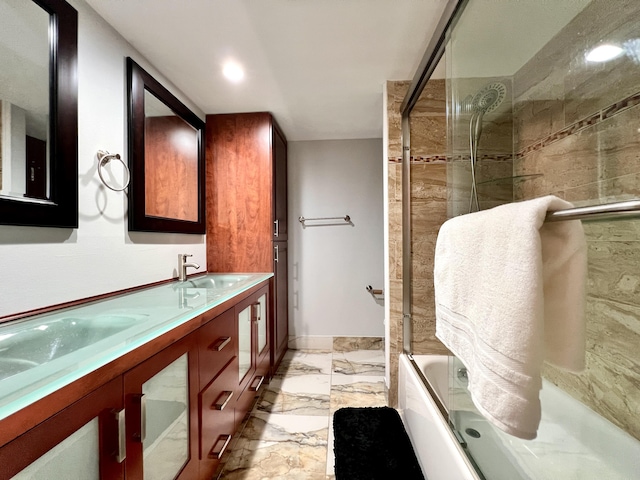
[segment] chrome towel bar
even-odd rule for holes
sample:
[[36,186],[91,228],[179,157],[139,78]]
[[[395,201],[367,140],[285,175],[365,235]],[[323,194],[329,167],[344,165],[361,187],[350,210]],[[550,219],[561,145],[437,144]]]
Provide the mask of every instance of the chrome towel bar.
[[640,216],[640,199],[625,201],[605,204],[590,206],[580,207],[550,212],[546,215],[545,222],[550,222],[574,220],[620,219]]
[[351,219],[349,215],[344,215],[346,216],[338,217],[323,217],[305,218],[304,216],[300,216],[298,220],[301,224],[305,225],[305,222],[312,221],[320,221],[337,220],[341,220],[345,222],[346,223],[351,223]]

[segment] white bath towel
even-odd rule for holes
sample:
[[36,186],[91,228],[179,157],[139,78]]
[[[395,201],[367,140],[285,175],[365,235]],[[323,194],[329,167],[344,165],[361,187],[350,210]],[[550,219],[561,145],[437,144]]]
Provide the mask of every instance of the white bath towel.
[[581,371],[584,367],[585,331],[586,241],[580,220],[544,223],[546,211],[570,208],[571,204],[552,195],[532,200],[504,205],[492,209],[453,218],[441,226],[436,245],[434,279],[436,307],[436,335],[468,368],[470,394],[478,410],[493,423],[509,434],[526,439],[535,438],[541,415],[539,396],[543,360],[570,371]]

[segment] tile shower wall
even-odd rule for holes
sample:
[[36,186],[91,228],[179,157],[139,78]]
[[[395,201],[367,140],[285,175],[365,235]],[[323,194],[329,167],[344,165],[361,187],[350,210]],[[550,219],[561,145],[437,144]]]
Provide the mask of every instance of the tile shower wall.
[[[580,205],[612,202],[640,196],[640,147],[638,136],[640,129],[640,79],[638,72],[640,61],[640,40],[632,40],[637,33],[640,5],[636,0],[619,1],[614,9],[607,0],[595,0],[513,76],[514,102],[514,136],[516,144],[514,175],[544,174],[514,185],[515,199],[527,199],[552,193]],[[578,376],[547,366],[544,374],[551,381],[640,440],[640,290],[640,220],[626,220],[614,222],[583,222],[588,241],[587,344],[587,368]],[[627,44],[628,53],[606,64],[586,64],[583,53],[603,40]]]
[[[435,337],[435,317],[433,298],[433,253],[439,226],[447,219],[446,124],[445,80],[431,80],[424,90],[411,116],[411,183],[413,275],[413,323],[412,350],[416,353],[424,354],[428,353],[439,354],[448,352]],[[389,81],[387,85],[388,124],[389,198],[389,261],[390,291],[388,297],[390,304],[389,334],[390,362],[389,405],[397,404],[397,381],[398,359],[403,350],[402,331],[403,322],[402,305],[403,266],[402,261],[402,168],[401,119],[400,106],[409,86],[409,81]]]

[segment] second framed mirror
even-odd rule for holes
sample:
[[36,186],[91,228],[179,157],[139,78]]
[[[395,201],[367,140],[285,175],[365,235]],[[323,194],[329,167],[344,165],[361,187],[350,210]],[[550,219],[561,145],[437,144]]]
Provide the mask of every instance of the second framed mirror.
[[205,166],[203,142],[204,134],[204,122],[148,73],[130,58],[127,57],[128,117],[129,155],[132,179],[129,194],[129,230],[201,234],[205,234],[204,170]]

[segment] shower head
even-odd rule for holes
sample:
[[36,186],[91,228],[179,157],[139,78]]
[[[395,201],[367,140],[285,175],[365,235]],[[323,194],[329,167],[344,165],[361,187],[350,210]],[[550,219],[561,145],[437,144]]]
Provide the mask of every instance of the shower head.
[[496,109],[503,101],[506,95],[506,86],[500,82],[496,82],[487,85],[480,90],[473,98],[471,102],[471,110],[475,112],[480,113],[483,115]]

